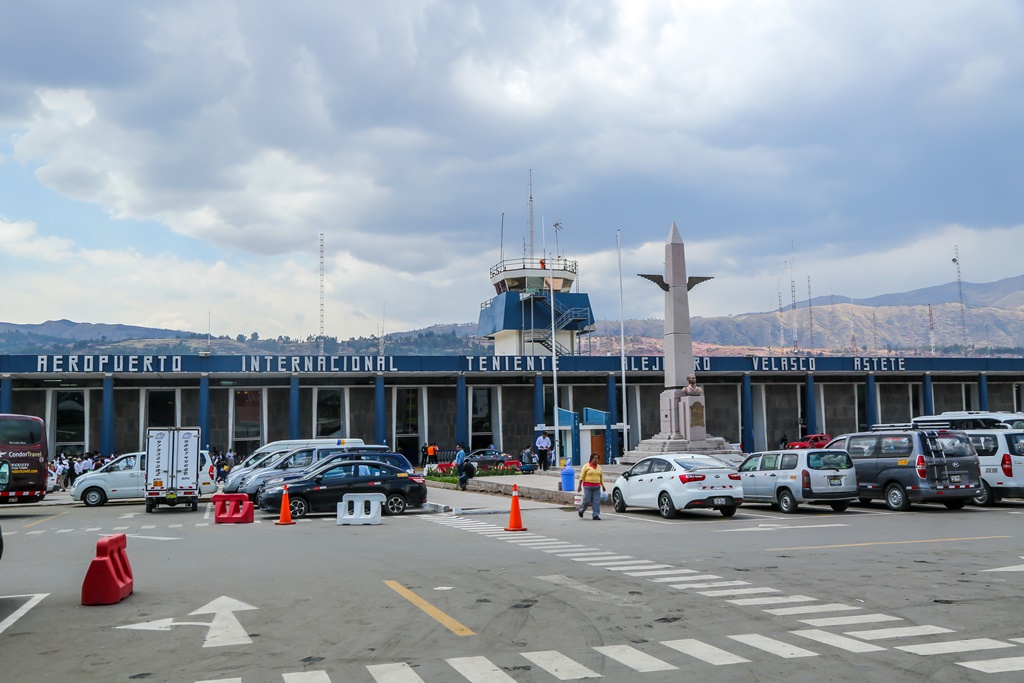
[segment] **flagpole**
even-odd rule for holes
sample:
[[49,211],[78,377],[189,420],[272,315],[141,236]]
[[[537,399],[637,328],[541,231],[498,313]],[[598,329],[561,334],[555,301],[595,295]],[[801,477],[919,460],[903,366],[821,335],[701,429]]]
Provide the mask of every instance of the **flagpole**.
[[623,308],[624,304],[622,263],[621,256],[621,230],[617,230],[617,243],[620,298],[620,360],[621,376],[622,408],[623,442],[623,454],[629,450],[627,393],[626,384],[626,358],[624,338],[624,319]]

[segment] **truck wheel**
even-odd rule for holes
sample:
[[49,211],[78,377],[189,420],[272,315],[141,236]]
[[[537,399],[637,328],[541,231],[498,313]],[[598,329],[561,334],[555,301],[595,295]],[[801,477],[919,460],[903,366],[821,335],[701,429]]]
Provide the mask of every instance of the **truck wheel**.
[[82,496],[82,500],[86,506],[91,507],[103,505],[107,499],[105,494],[102,489],[94,487],[86,490]]
[[152,513],[155,507],[155,502],[151,499],[147,498],[145,502],[145,509],[146,513]]
[[193,511],[197,511],[198,509],[198,499],[192,501],[191,506],[191,510]]

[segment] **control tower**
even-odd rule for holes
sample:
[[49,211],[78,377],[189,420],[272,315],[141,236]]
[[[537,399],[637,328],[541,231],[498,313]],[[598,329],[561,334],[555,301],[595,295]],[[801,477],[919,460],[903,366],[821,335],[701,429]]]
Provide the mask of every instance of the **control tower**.
[[497,295],[482,304],[478,324],[478,337],[494,340],[494,355],[518,355],[527,356],[550,355],[553,351],[559,355],[573,355],[578,352],[580,336],[592,331],[595,322],[588,294],[571,291],[577,277],[577,261],[560,258],[549,259],[526,257],[501,261],[490,269],[490,279]]

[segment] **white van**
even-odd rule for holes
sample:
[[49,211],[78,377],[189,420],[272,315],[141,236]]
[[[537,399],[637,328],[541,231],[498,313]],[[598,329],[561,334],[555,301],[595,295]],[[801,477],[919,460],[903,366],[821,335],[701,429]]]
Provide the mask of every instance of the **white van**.
[[983,482],[983,490],[972,499],[975,504],[981,506],[993,505],[1003,498],[1024,498],[1024,430],[987,429],[985,430],[970,430],[966,432],[978,454]]
[[[124,454],[97,470],[78,476],[71,490],[72,500],[84,502],[89,507],[102,505],[109,500],[118,500],[145,497],[146,452]],[[201,456],[199,486],[201,496],[216,493],[217,486],[214,480],[215,473],[208,451],[201,450]]]
[[911,420],[915,428],[924,429],[952,429],[956,430],[977,429],[1024,429],[1024,413],[977,411],[947,411],[936,415],[915,417]]
[[270,464],[266,459],[267,455],[275,454],[279,455],[300,448],[312,446],[365,446],[363,439],[347,438],[314,438],[312,439],[282,440],[271,442],[257,449],[229,471],[223,487],[223,493],[233,493],[238,491],[240,481],[244,475],[253,469],[255,465],[263,461],[263,465]]

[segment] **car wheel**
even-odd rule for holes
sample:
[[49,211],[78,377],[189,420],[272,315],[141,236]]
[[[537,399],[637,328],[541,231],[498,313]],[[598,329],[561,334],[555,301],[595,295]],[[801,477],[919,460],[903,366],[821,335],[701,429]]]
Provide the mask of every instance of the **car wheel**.
[[82,496],[82,500],[86,506],[91,507],[103,505],[106,502],[107,498],[103,490],[95,487],[86,490]]
[[784,489],[778,493],[778,502],[780,511],[785,514],[791,514],[797,512],[798,505],[793,495],[789,490]]
[[946,501],[944,504],[947,509],[954,510],[959,510],[965,507],[967,501],[964,499],[959,499],[955,500]]
[[900,484],[894,482],[887,486],[885,492],[885,501],[888,508],[893,511],[906,511],[910,509],[910,501]]
[[849,503],[847,502],[837,502],[835,503],[831,503],[830,506],[834,512],[843,512],[848,509]]
[[624,499],[620,490],[616,488],[613,491],[612,498],[614,510],[618,513],[624,513],[627,508]]
[[737,510],[737,506],[726,506],[728,507],[723,507],[719,510],[724,517],[732,517],[736,514]]
[[666,492],[662,492],[658,499],[659,511],[662,517],[666,519],[670,519],[676,517],[676,509],[670,495]]
[[309,511],[309,505],[305,498],[300,496],[290,497],[289,503],[291,516],[295,519],[300,519],[305,517]]
[[401,494],[393,493],[388,495],[385,504],[385,509],[388,515],[399,515],[405,512],[406,506],[406,500]]
[[996,501],[991,488],[987,483],[982,483],[982,490],[977,495],[972,498],[973,503],[978,506],[990,506],[994,505]]

